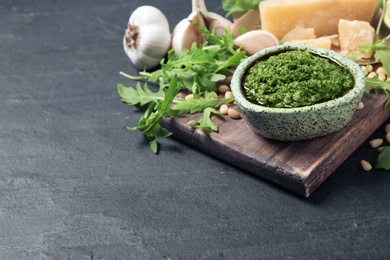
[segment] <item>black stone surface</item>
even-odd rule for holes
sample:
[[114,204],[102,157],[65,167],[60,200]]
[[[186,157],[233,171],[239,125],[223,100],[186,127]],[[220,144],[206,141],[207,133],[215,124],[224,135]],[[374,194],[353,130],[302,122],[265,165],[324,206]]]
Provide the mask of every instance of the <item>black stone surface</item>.
[[[122,38],[129,14],[138,6],[148,4],[158,7],[166,14],[172,27],[190,13],[191,1],[170,1],[36,0],[24,1],[0,0],[0,259],[345,259],[385,259],[390,257],[390,171],[362,172],[359,162],[362,158],[374,162],[376,152],[365,142],[309,199],[304,199],[201,153],[172,139],[163,139],[160,154],[154,155],[139,133],[123,130],[124,125],[136,126],[140,113],[135,109],[122,104],[116,90],[117,83],[136,84],[118,75],[119,71],[138,74],[122,50]],[[206,1],[210,11],[222,13],[220,1]],[[384,125],[371,138],[384,136]]]

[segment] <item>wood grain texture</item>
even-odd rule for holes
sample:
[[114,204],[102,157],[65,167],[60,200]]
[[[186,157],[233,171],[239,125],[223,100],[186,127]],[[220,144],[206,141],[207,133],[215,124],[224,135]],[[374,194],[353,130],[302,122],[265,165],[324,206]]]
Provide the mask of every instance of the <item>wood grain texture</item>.
[[371,98],[363,97],[364,109],[356,111],[348,125],[338,132],[326,136],[304,141],[286,142],[267,139],[256,134],[246,123],[244,119],[235,120],[225,116],[212,118],[219,128],[219,133],[213,133],[209,136],[200,130],[195,130],[185,123],[200,115],[187,115],[177,118],[165,119],[163,123],[164,127],[173,132],[174,138],[221,160],[274,183],[302,196],[307,197],[322,183],[390,116],[390,109],[383,108],[387,96],[383,95],[372,95]]

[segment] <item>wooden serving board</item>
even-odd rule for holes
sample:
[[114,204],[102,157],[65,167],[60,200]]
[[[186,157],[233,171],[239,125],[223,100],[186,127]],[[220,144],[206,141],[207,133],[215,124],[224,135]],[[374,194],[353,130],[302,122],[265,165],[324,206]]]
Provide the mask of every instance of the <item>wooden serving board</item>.
[[337,169],[370,135],[390,117],[390,108],[384,109],[384,104],[387,98],[384,94],[380,95],[372,95],[371,98],[363,97],[365,108],[356,111],[348,125],[338,132],[326,136],[304,141],[285,142],[266,139],[255,133],[246,123],[244,119],[232,119],[227,116],[214,116],[213,121],[219,126],[219,132],[208,135],[199,129],[195,129],[185,123],[189,120],[199,118],[198,114],[167,119],[163,120],[163,126],[172,132],[174,138],[216,158],[276,184],[306,198]]

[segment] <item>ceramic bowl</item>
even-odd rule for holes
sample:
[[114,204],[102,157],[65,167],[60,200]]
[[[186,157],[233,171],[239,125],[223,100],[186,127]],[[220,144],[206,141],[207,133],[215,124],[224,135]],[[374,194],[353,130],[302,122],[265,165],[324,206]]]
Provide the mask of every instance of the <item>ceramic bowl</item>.
[[[231,83],[231,88],[237,105],[243,117],[250,126],[260,135],[267,138],[285,141],[290,141],[305,140],[329,134],[337,131],[344,127],[351,119],[354,112],[364,93],[365,87],[365,76],[358,64],[334,51],[324,49],[300,44],[287,44],[264,49],[246,59],[238,66],[233,75]],[[351,73],[354,79],[354,87],[341,97],[328,101],[313,105],[295,108],[275,108],[267,107],[252,103],[246,99],[243,88],[243,80],[247,72],[257,61],[274,54],[285,52],[292,50],[305,50],[317,55],[328,58],[339,64]]]

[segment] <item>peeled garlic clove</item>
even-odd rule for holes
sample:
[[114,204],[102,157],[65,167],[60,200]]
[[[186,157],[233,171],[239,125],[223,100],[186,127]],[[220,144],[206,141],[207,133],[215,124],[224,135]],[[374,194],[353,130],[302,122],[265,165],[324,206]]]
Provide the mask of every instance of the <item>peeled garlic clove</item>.
[[123,40],[123,47],[126,54],[130,59],[134,66],[140,69],[150,69],[156,67],[164,57],[169,49],[171,44],[171,35],[168,21],[164,14],[158,9],[152,6],[145,5],[139,7],[130,15],[127,28]]
[[262,30],[255,30],[246,33],[234,39],[233,43],[236,48],[242,48],[249,56],[252,55],[265,48],[276,46],[280,43],[279,42],[276,36],[269,32]]
[[260,13],[259,8],[253,8],[244,14],[233,23],[229,28],[230,33],[232,34],[234,38],[238,37],[240,34],[240,29],[244,29],[247,31],[257,30],[260,25]]

